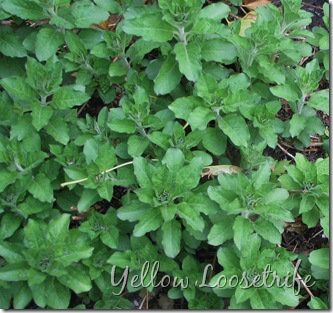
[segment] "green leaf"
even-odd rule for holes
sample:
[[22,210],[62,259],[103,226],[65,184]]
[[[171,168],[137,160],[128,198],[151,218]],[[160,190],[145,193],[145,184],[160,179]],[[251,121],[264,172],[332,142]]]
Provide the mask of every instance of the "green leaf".
[[231,248],[227,247],[220,247],[217,253],[218,263],[223,266],[224,269],[227,270],[234,270],[239,268],[240,266],[240,262],[239,258],[236,254]]
[[248,143],[250,139],[250,136],[249,129],[243,117],[237,114],[232,113],[225,116],[220,119],[218,123],[219,126],[222,130],[231,140],[236,146],[239,146],[248,147]]
[[71,86],[66,86],[59,89],[59,90],[54,93],[51,104],[55,109],[59,109],[62,110],[74,107],[82,104],[91,98],[85,93],[85,92],[73,90]]
[[175,89],[180,82],[182,75],[179,70],[178,65],[173,54],[169,54],[167,58],[160,69],[160,70],[157,76],[154,81],[154,90],[157,95],[164,95],[169,93]]
[[300,97],[298,93],[296,88],[290,85],[286,84],[287,85],[277,85],[279,86],[270,87],[270,90],[273,94],[274,95],[280,98],[282,98],[288,101],[295,101],[299,99]]
[[102,242],[107,246],[113,249],[117,249],[117,248],[119,244],[119,232],[117,228],[113,227],[108,227],[110,228],[107,231],[103,231],[100,236]]
[[112,198],[114,193],[113,191],[114,183],[113,181],[100,181],[98,187],[97,186],[97,191],[99,195],[102,199],[107,199],[105,200],[111,201]]
[[234,239],[235,244],[240,251],[245,242],[243,238],[248,238],[253,232],[253,225],[250,220],[241,216],[237,216],[235,220],[233,225]]
[[22,283],[19,289],[19,290],[16,291],[14,295],[14,301],[13,305],[15,310],[20,309],[24,309],[28,306],[32,299],[32,294],[30,289],[27,283]]
[[92,287],[90,278],[89,277],[88,273],[87,273],[81,268],[71,268],[71,270],[67,272],[69,273],[58,278],[61,283],[71,289],[77,294],[84,292],[88,292],[91,288]]
[[217,246],[221,245],[226,241],[232,239],[234,236],[233,226],[234,218],[232,217],[225,217],[222,221],[216,224],[214,224],[210,231],[208,235],[208,242],[210,245]]
[[291,119],[290,122],[290,133],[292,137],[295,137],[299,135],[304,129],[306,125],[306,117],[302,116],[298,114],[294,114]]
[[202,167],[202,159],[200,158],[193,158],[190,163],[190,164],[186,166],[181,168],[178,172],[175,183],[178,188],[180,193],[186,192],[196,187],[198,184],[201,177]]
[[201,130],[205,130],[207,125],[210,121],[215,119],[216,115],[217,114],[210,109],[205,107],[197,107],[190,113],[188,118],[188,122],[193,130],[197,129]]
[[144,214],[140,219],[139,223],[137,224],[136,225],[133,231],[133,235],[136,237],[140,237],[144,235],[148,232],[155,230],[160,227],[163,222],[163,219],[160,211],[158,208],[154,208],[145,213]]
[[50,181],[44,174],[40,173],[35,177],[31,180],[31,183],[28,189],[31,194],[37,199],[43,202],[49,202],[49,203],[53,202],[53,189]]
[[201,57],[200,51],[200,47],[194,42],[187,44],[179,42],[174,46],[174,51],[176,55],[176,59],[178,62],[180,72],[185,75],[187,79],[194,82],[198,79],[202,69],[202,66],[200,61]]
[[2,243],[0,243],[0,254],[4,260],[5,259],[8,263],[12,263],[24,262],[25,260],[24,256],[21,253],[22,249],[24,249],[24,248],[23,244],[19,243],[21,244],[10,243],[6,241],[2,241]]
[[68,230],[70,221],[70,215],[68,214],[62,214],[60,217],[52,219],[48,225],[47,230],[45,236],[49,243],[53,245],[60,242],[61,243],[63,242],[64,238],[66,238],[68,234]]
[[188,204],[184,202],[183,202],[177,205],[178,212],[178,215],[183,219],[195,230],[202,232],[205,226],[205,224],[203,218],[201,217],[199,212],[198,212],[192,207]]
[[[234,298],[235,298],[237,304],[241,304],[245,302],[246,300],[250,299],[255,291],[255,288],[242,288],[239,284],[236,289]],[[233,306],[229,306],[228,310],[229,309],[237,309]],[[241,309],[241,307],[236,308],[239,309]]]
[[180,119],[188,120],[188,118],[190,114],[195,108],[200,106],[204,106],[204,102],[203,102],[202,98],[194,96],[189,96],[187,97],[182,97],[177,99],[169,105],[170,110],[174,112],[177,118],[182,118]]
[[260,168],[255,172],[253,174],[251,181],[253,181],[253,186],[256,188],[254,189],[259,189],[262,185],[268,183],[271,175],[271,170],[269,162],[266,162],[264,165],[260,166]]
[[284,289],[280,287],[274,286],[272,287],[274,288],[267,288],[268,290],[272,295],[275,301],[279,302],[290,307],[294,306],[298,306],[296,305],[299,304],[299,296],[298,296],[294,294],[294,290],[287,288],[289,289]]
[[4,266],[0,268],[0,280],[5,281],[14,282],[19,281],[23,281],[28,280],[29,276],[29,267],[27,263],[25,262],[17,262],[19,263],[9,264]]
[[[88,258],[92,255],[94,248],[85,245],[80,243],[71,243],[70,245],[71,249],[69,249],[65,248],[67,253],[64,253],[64,248],[62,244],[61,243],[61,236],[57,245],[55,248],[55,250],[59,256],[57,256],[56,260],[64,266],[66,267],[71,266],[73,262],[78,262],[82,259]],[[70,231],[68,235],[74,234],[73,238],[77,237],[75,233]],[[66,238],[66,233],[65,236]]]
[[32,124],[31,117],[30,115],[25,114],[14,124],[12,126],[10,137],[11,139],[16,138],[19,140],[25,139],[29,138],[32,134],[35,134],[35,130],[33,126],[30,124]]
[[108,74],[109,72],[110,77],[118,77],[126,75],[128,71],[128,68],[126,64],[123,60],[118,60],[118,61],[111,63],[109,69]]
[[85,189],[82,193],[79,201],[77,207],[79,212],[85,212],[93,205],[101,199],[96,191],[96,190],[89,189]]
[[134,121],[127,119],[122,119],[124,120],[118,119],[112,119],[108,124],[109,128],[113,131],[115,131],[119,133],[125,133],[130,134],[135,133],[136,129],[136,125]]
[[25,78],[20,76],[21,77],[9,77],[1,79],[0,83],[4,88],[10,95],[11,97],[16,98],[20,100],[25,100],[29,102],[36,102],[37,98],[37,95],[35,91],[26,83]]
[[1,171],[0,172],[0,178],[1,176],[0,183],[0,192],[3,192],[7,187],[8,186],[14,183],[19,176],[18,172],[11,172],[3,170]]
[[287,189],[288,190],[301,190],[302,188],[302,187],[299,183],[295,182],[296,181],[287,174],[283,174],[285,175],[280,176],[278,180],[280,181],[282,187]]
[[265,289],[260,289],[256,288],[255,291],[250,299],[250,301],[252,309],[257,310],[263,309],[267,310],[272,309],[277,309],[276,304],[271,294]]
[[132,34],[132,35],[141,36],[145,41],[165,42],[171,40],[173,37],[173,33],[174,29],[171,25],[164,21],[162,15],[159,13],[146,13],[148,14],[143,14],[134,19],[128,20],[126,18],[122,27],[125,33]]
[[[216,39],[212,39],[204,41],[201,46],[201,54],[203,59],[207,61],[214,61],[224,63],[224,62],[229,63],[237,56],[237,51],[235,46],[231,43],[223,39],[215,38]],[[222,4],[224,3],[219,3]]]
[[130,250],[128,250],[124,252],[114,252],[111,257],[107,260],[107,263],[118,266],[119,267],[124,268],[130,264],[132,255],[134,254],[134,252]]
[[98,7],[92,3],[89,3],[81,1],[79,2],[74,2],[70,7],[70,11],[73,16],[74,16],[75,20],[75,25],[79,28],[88,28],[93,24],[99,24],[99,23],[108,19],[109,15],[108,11],[99,7]]
[[312,210],[308,211],[309,212],[302,213],[302,219],[303,223],[307,225],[309,227],[307,228],[312,228],[316,226],[319,221],[320,217],[320,212],[319,210],[315,205]]
[[27,53],[21,42],[20,38],[15,34],[7,32],[0,31],[0,52],[5,55],[11,57],[16,57],[21,58],[26,57]]
[[117,215],[120,220],[128,220],[129,222],[133,222],[139,220],[141,216],[149,210],[150,210],[150,206],[146,204],[141,202],[142,201],[133,200],[130,204],[122,206],[122,207],[117,210]]
[[225,152],[227,145],[227,138],[225,135],[220,129],[216,128],[208,127],[205,131],[202,141],[203,146],[210,152],[216,155],[221,155]]
[[172,147],[174,148],[169,148],[165,154],[162,160],[162,164],[166,164],[166,165],[170,171],[171,172],[175,173],[181,169],[184,163],[185,158],[183,152],[178,148],[176,148]]
[[[85,158],[86,161],[88,165],[91,164],[92,161],[95,161],[99,153],[100,144],[99,140],[98,142],[95,138],[91,138],[87,140],[86,141],[84,144],[83,151]],[[105,167],[104,170],[106,169]]]
[[312,296],[310,301],[308,303],[309,308],[313,310],[326,310],[328,309],[328,305],[322,301],[319,297]]
[[53,309],[67,309],[69,305],[71,294],[70,296],[70,291],[63,285],[54,277],[49,277],[45,282],[45,287],[44,291],[47,297],[47,304]]
[[[39,62],[33,58],[29,57],[25,65],[26,70],[28,78],[27,81],[30,86],[38,93],[44,97],[53,93],[60,88],[59,85],[61,85],[63,79],[62,74],[62,67],[61,62],[52,63],[51,60],[44,65]],[[43,102],[42,105],[46,105]]]
[[274,225],[270,222],[262,218],[259,218],[253,223],[254,229],[257,233],[265,239],[274,244],[281,244],[281,235]]
[[300,208],[299,212],[301,213],[305,213],[311,211],[315,204],[316,200],[316,199],[313,195],[309,194],[304,194],[306,195],[302,195],[302,198],[300,204]]
[[64,43],[64,36],[59,30],[51,28],[42,28],[38,33],[36,37],[36,55],[38,60],[41,61],[45,61],[54,55],[57,51],[60,45]]
[[150,173],[150,167],[148,163],[144,158],[140,157],[136,158],[135,158],[133,162],[134,168],[134,173],[141,187],[146,188],[147,186],[147,188],[151,187],[152,183],[151,176],[149,175]]
[[258,214],[265,216],[271,217],[275,219],[282,220],[286,222],[293,222],[294,220],[294,218],[291,212],[285,209],[281,208],[280,204],[267,206],[266,204],[264,205],[260,205],[256,207],[256,210]]
[[162,205],[160,208],[162,216],[165,222],[168,222],[174,219],[175,215],[177,212],[177,206],[174,204],[168,205]]
[[205,67],[204,70],[201,74],[195,85],[195,88],[197,92],[197,95],[203,98],[208,98],[208,100],[212,93],[215,93],[218,88],[218,84],[216,78],[210,74],[205,72]]
[[174,220],[172,220],[164,223],[162,227],[162,244],[166,255],[171,258],[175,258],[179,253],[180,252],[181,232],[181,226],[178,221]]
[[142,154],[148,146],[150,142],[148,138],[141,137],[136,135],[132,135],[128,140],[128,152],[130,156],[135,157],[141,156]]
[[50,17],[42,7],[35,2],[34,1],[18,0],[6,0],[1,3],[3,9],[15,16],[17,16],[23,19],[23,20],[27,19],[32,20],[42,20]]
[[19,227],[21,223],[21,221],[20,217],[15,215],[11,213],[7,213],[3,215],[1,220],[0,237],[1,239],[5,239],[11,237]]
[[117,159],[116,157],[114,148],[112,144],[108,142],[105,142],[98,150],[98,154],[96,159],[94,159],[95,164],[98,165],[99,168],[101,172],[111,168],[117,163]]
[[320,249],[312,251],[310,254],[309,259],[310,263],[315,266],[323,269],[327,269],[328,270],[330,266],[330,256],[329,249],[327,248],[320,248]]
[[44,127],[47,133],[51,136],[57,141],[64,145],[68,144],[69,138],[69,129],[67,123],[59,116],[52,116],[47,125]]
[[45,280],[37,284],[30,285],[30,287],[33,297],[34,302],[40,307],[42,308],[46,307],[47,303],[47,297],[45,293]]
[[82,58],[85,59],[87,55],[86,47],[85,47],[84,43],[79,36],[79,35],[73,32],[67,31],[65,34],[65,41],[67,46],[72,53],[76,56],[82,59]]
[[214,3],[207,6],[200,10],[198,18],[205,18],[212,19],[217,21],[221,21],[221,19],[227,18],[229,14],[230,10],[230,7],[224,3],[220,2],[221,3]]
[[42,106],[38,103],[33,103],[32,106],[32,114],[31,112],[32,120],[32,125],[35,127],[37,131],[40,131],[43,127],[47,125],[49,121],[53,114],[53,110],[51,107],[47,106]]
[[307,104],[312,107],[316,109],[316,110],[320,110],[324,112],[329,115],[329,90],[322,90],[312,93],[311,97]]
[[112,13],[119,13],[120,8],[121,9],[119,4],[114,0],[94,0],[95,3],[100,7]]
[[38,222],[30,218],[27,224],[24,229],[25,241],[29,248],[34,249],[42,249],[45,245],[45,237],[43,233],[43,230],[38,223]]
[[265,204],[279,204],[283,202],[287,199],[288,199],[289,195],[288,191],[285,189],[280,188],[276,188],[272,190],[265,194],[264,198]]
[[272,82],[279,84],[285,84],[286,76],[285,72],[283,70],[284,68],[279,65],[277,66],[268,56],[264,55],[260,55],[256,57],[256,61],[257,61],[259,66],[258,67],[259,71]]
[[50,20],[50,24],[53,25],[55,25],[60,28],[71,29],[75,28],[75,20],[73,16],[67,7],[59,7],[57,11],[57,15],[52,16]]

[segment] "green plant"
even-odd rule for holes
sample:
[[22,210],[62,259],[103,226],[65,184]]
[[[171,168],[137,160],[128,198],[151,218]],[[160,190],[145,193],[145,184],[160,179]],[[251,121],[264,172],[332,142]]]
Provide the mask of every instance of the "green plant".
[[[57,309],[116,309],[135,308],[128,294],[139,296],[145,301],[163,294],[176,301],[182,298],[189,309],[284,309],[296,306],[309,295],[308,308],[328,308],[328,250],[325,239],[311,249],[309,256],[291,249],[286,242],[287,226],[299,218],[308,227],[329,238],[329,222],[328,148],[308,161],[304,149],[312,145],[314,136],[318,139],[314,146],[326,145],[329,135],[324,120],[328,113],[329,90],[321,87],[328,82],[328,4],[323,5],[325,27],[309,28],[311,14],[302,9],[300,0],[281,1],[281,10],[271,4],[252,10],[254,21],[247,23],[238,9],[242,1],[210,3],[203,0],[142,1],[88,0],[0,0],[0,307],[19,309],[35,307]],[[288,147],[301,153],[287,154],[292,160],[281,160],[278,152],[284,139]],[[286,283],[277,285],[277,278]]]

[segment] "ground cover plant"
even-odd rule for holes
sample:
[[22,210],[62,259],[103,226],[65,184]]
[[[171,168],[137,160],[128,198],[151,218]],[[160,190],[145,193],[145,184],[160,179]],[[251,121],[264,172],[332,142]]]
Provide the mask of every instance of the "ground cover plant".
[[298,0],[269,1],[139,0],[0,0],[0,307],[19,309],[132,309],[136,308],[193,309],[291,309],[296,308],[327,309],[329,305],[329,89],[329,5],[308,6],[322,11],[320,25],[312,25],[313,14]]

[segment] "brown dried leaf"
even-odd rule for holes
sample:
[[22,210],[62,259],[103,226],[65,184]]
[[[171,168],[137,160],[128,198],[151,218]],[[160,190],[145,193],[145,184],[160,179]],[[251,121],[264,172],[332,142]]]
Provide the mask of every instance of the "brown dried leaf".
[[245,7],[250,10],[254,10],[259,6],[264,6],[271,2],[268,0],[257,0],[255,1],[242,1],[245,3],[241,6],[244,7]]

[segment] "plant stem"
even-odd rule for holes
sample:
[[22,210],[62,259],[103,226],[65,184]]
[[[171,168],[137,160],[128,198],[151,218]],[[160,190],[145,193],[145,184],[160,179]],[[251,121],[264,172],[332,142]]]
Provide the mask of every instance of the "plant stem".
[[[106,170],[100,173],[100,174],[104,174],[110,172],[114,170],[125,166],[133,163],[133,161],[129,161],[129,162],[124,163],[116,166],[112,168]],[[83,182],[88,180],[88,178],[83,178],[78,180],[62,183],[61,186],[62,187],[69,185],[78,183]]]

